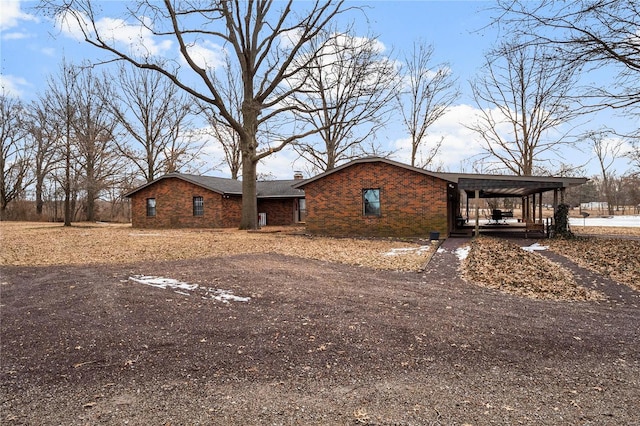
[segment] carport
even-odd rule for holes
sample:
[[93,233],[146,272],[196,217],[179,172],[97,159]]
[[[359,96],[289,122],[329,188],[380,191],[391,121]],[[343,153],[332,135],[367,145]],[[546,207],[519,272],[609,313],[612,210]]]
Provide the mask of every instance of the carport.
[[[458,193],[464,192],[466,196],[466,204],[465,208],[466,218],[470,218],[469,199],[494,198],[520,198],[522,205],[522,214],[519,222],[525,233],[534,231],[539,232],[545,232],[542,214],[543,205],[542,200],[542,194],[553,191],[553,211],[555,212],[559,203],[564,203],[564,193],[567,188],[581,185],[587,182],[588,178],[529,176],[519,176],[447,173],[434,173],[451,182],[457,187]],[[461,227],[460,220],[462,209],[460,205],[460,196],[452,199],[454,206],[453,211],[457,217],[453,220],[455,229]],[[475,203],[475,236],[480,233],[479,203]]]

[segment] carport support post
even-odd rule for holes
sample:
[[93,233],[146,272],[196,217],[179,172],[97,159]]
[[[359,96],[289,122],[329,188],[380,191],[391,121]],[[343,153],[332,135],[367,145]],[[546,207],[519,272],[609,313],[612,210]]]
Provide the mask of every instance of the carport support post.
[[535,224],[536,222],[536,195],[534,192],[532,195],[531,207],[532,219]]
[[476,218],[475,223],[475,236],[479,236],[479,201],[480,193],[479,189],[475,189],[475,198],[476,202],[475,211]]
[[542,194],[544,193],[540,192],[539,195],[539,219],[542,224],[543,220],[543,216],[542,211],[543,211]]

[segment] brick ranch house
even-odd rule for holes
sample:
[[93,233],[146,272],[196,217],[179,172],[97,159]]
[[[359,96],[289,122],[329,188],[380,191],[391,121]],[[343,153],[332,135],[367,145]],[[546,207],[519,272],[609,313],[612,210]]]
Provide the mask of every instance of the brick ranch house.
[[[516,176],[433,172],[379,157],[370,157],[355,160],[309,179],[294,184],[294,188],[304,189],[307,209],[306,224],[307,232],[340,236],[421,237],[435,233],[446,237],[455,232],[472,232],[466,223],[470,216],[469,198],[515,198],[521,200],[523,206],[520,221],[525,237],[529,230],[544,230],[542,212],[542,193],[553,191],[554,197],[554,206],[558,206],[558,198],[567,188],[584,184],[588,179],[580,178],[537,176]],[[475,232],[479,233],[479,215],[476,209]],[[466,199],[466,213],[462,203]]]
[[459,196],[456,184],[434,173],[389,160],[375,157],[369,157],[356,160],[314,177],[295,184],[294,188],[304,189],[307,207],[306,228],[309,233],[348,236],[387,236],[391,237],[424,236],[436,231],[446,237],[454,225],[457,212],[457,201]]
[[[470,216],[469,198],[516,198],[521,200],[523,231],[543,230],[542,194],[552,190],[554,194],[554,206],[558,205],[558,197],[567,188],[585,183],[587,178],[493,175],[433,172],[379,157],[368,157],[358,159],[306,180],[299,175],[294,180],[257,181],[258,211],[261,225],[281,226],[304,222],[308,233],[339,236],[402,237],[426,236],[436,232],[446,238],[455,231],[471,232],[466,223]],[[241,182],[226,178],[170,173],[126,194],[131,200],[132,225],[138,228],[216,227],[223,228],[236,227],[240,224],[242,192]],[[476,202],[475,233],[480,233],[478,207]],[[466,210],[462,205],[463,195],[466,200]]]
[[[242,182],[233,179],[177,173],[170,173],[135,189],[125,195],[131,199],[131,214],[133,227],[140,228],[225,228],[236,227],[240,224],[242,197]],[[304,191],[291,187],[295,183],[300,182],[301,176],[292,180],[257,181],[258,210],[260,214],[261,225],[290,225],[304,220]]]

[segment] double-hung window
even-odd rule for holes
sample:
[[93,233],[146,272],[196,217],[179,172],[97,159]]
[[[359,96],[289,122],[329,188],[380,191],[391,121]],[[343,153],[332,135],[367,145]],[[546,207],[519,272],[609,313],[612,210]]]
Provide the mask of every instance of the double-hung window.
[[156,199],[154,198],[147,198],[146,201],[146,213],[147,217],[155,217],[156,215]]
[[364,216],[381,216],[380,195],[380,189],[363,189],[362,192],[363,208],[363,212]]
[[204,198],[201,196],[194,196],[193,199],[193,216],[203,216],[204,214]]

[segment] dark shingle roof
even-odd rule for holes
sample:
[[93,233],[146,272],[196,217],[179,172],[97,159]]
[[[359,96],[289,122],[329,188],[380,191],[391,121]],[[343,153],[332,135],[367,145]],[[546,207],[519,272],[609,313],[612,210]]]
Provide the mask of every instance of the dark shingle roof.
[[459,189],[464,191],[473,196],[474,190],[480,190],[482,198],[499,197],[518,197],[546,191],[580,185],[587,182],[587,178],[554,177],[477,174],[433,172],[384,158],[376,157],[365,157],[350,162],[306,180],[294,182],[294,188],[302,188],[306,185],[334,173],[357,164],[370,163],[384,163],[441,179],[449,182],[458,184]]
[[[242,195],[242,181],[226,178],[178,173],[173,172],[165,175],[139,187],[126,194],[127,198],[131,196],[142,189],[152,185],[162,179],[177,178],[186,181],[217,193],[229,195]],[[276,180],[272,181],[257,181],[257,198],[300,198],[304,197],[304,191],[300,189],[293,189],[292,184],[301,182],[298,180]]]
[[257,192],[258,198],[271,198],[294,197],[304,197],[304,190],[293,188],[293,185],[300,182],[300,180],[276,180],[272,181],[257,181]]

